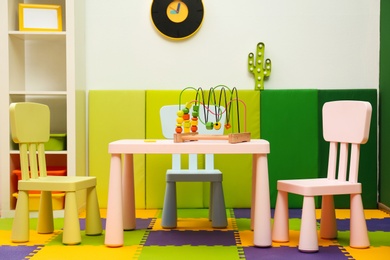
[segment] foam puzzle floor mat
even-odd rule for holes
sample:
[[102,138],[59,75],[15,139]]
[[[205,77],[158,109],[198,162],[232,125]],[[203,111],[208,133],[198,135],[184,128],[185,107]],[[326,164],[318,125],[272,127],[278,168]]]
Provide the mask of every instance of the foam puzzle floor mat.
[[[258,248],[253,245],[253,234],[250,221],[250,209],[227,209],[228,227],[224,229],[213,229],[208,219],[208,209],[178,209],[178,225],[176,229],[169,230],[161,228],[161,210],[136,210],[136,230],[124,231],[124,247],[109,248],[104,245],[104,233],[99,236],[86,236],[84,232],[85,224],[85,214],[80,214],[80,224],[82,231],[82,243],[74,246],[66,246],[62,244],[62,234],[63,218],[55,219],[55,232],[51,234],[39,234],[35,231],[37,219],[30,219],[30,241],[26,243],[12,243],[10,239],[11,235],[12,219],[0,218],[0,259],[8,260],[39,259],[59,260],[78,259],[103,259],[107,260],[134,259],[166,259],[173,260],[177,259],[192,260],[221,259],[225,260],[234,259],[270,259],[274,260],[281,259],[298,260],[315,259],[323,260],[354,259],[365,259],[386,260],[390,259],[390,215],[380,210],[365,210],[370,242],[371,246],[367,249],[356,249],[349,247],[349,210],[336,210],[338,233],[338,238],[334,240],[319,239],[319,253],[302,253],[297,249],[298,245],[301,210],[293,209],[289,211],[290,241],[286,243],[274,243],[268,248]],[[101,210],[102,214],[102,224],[105,228],[105,210]],[[317,211],[317,218],[320,219],[320,211]]]

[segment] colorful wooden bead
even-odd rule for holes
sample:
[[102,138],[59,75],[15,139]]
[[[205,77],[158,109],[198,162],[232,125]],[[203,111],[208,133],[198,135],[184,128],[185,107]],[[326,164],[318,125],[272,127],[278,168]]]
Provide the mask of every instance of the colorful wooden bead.
[[214,129],[217,130],[219,130],[221,127],[221,123],[220,122],[216,122],[214,125]]
[[194,117],[198,117],[199,116],[199,112],[197,111],[192,111],[192,116]]
[[196,125],[192,125],[191,128],[191,132],[197,132],[198,127]]
[[187,113],[188,114],[184,114],[183,117],[184,120],[189,120],[190,119],[190,115]]
[[199,110],[199,105],[194,105],[193,107],[193,111],[194,111],[198,112]]
[[212,130],[213,128],[213,122],[207,122],[206,125],[206,129],[208,130]]
[[192,118],[191,123],[191,125],[194,126],[194,125],[197,126],[198,125],[198,121],[197,120],[193,120]]
[[182,124],[184,120],[183,117],[177,117],[176,121],[178,124]]
[[182,128],[180,127],[176,127],[175,131],[177,132],[175,133],[182,133]]
[[184,114],[188,114],[189,112],[189,110],[186,106],[183,110]]
[[186,106],[187,109],[190,109],[192,105],[192,103],[191,102],[187,102],[185,106]]
[[177,112],[177,116],[180,117],[182,117],[184,113],[183,110],[178,110]]
[[225,129],[230,129],[231,127],[232,126],[228,123],[226,124],[225,125]]

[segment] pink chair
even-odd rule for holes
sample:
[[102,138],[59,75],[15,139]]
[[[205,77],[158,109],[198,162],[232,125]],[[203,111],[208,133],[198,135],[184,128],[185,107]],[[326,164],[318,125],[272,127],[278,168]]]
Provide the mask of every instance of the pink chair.
[[[370,103],[361,101],[335,101],[325,103],[323,107],[323,138],[330,143],[327,178],[287,180],[278,180],[277,185],[278,191],[272,235],[272,240],[276,242],[289,242],[288,211],[288,193],[303,195],[303,203],[299,244],[298,249],[303,252],[318,252],[318,239],[314,196],[322,196],[322,205],[320,229],[320,237],[326,239],[333,239],[337,237],[337,229],[334,205],[333,195],[350,194],[350,246],[354,248],[366,248],[370,246],[361,195],[362,190],[361,183],[358,183],[358,176],[360,144],[365,144],[368,140],[372,108]],[[351,147],[350,158],[348,159],[349,147]],[[347,177],[348,160],[349,160],[349,173]],[[340,147],[338,163],[337,158],[339,146]],[[338,165],[338,170],[336,175],[336,165]]]

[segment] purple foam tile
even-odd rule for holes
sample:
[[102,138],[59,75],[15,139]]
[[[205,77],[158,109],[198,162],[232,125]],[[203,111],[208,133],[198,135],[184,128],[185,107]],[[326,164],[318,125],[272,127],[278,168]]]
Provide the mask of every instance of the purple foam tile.
[[144,245],[147,246],[180,246],[184,245],[201,246],[217,246],[215,245],[224,246],[235,246],[236,244],[235,236],[233,231],[221,231],[217,230],[211,231],[186,231],[172,230],[170,231],[152,231],[150,232]]
[[[381,231],[390,232],[390,218],[384,218],[382,219],[367,219],[366,222],[368,231],[373,232],[377,231]],[[350,229],[350,219],[338,219],[337,222],[337,229],[340,231],[349,231]]]
[[[236,208],[238,209],[234,209],[234,212],[235,218],[250,218],[251,216],[251,209],[246,209]],[[289,209],[289,218],[301,218],[302,210],[300,209]],[[274,215],[274,209],[271,209],[271,216],[273,219]]]
[[233,209],[235,217],[236,218],[250,218],[251,216],[251,209],[245,208],[235,208],[237,209]]
[[0,259],[14,260],[18,260],[28,258],[32,256],[34,254],[39,250],[40,250],[41,246],[11,246],[4,245],[0,246]]
[[289,247],[284,246],[280,247],[259,248],[255,247],[244,247],[245,259],[248,260],[280,260],[284,259],[295,260],[330,260],[328,259],[337,260],[344,260],[349,259],[338,246],[320,247],[318,252],[314,253],[303,253],[299,251],[296,247]]
[[385,218],[381,219],[370,219],[366,220],[367,224],[368,231],[381,231],[390,232],[390,218]]

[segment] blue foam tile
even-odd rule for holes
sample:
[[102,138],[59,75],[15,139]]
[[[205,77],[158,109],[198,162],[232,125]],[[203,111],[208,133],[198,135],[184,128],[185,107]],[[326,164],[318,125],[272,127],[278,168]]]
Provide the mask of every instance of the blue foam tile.
[[234,231],[221,231],[217,230],[209,231],[186,231],[172,230],[170,231],[151,231],[148,236],[144,246],[181,246],[185,245],[198,246],[235,246],[236,244],[235,236]]
[[345,260],[350,258],[345,255],[345,250],[336,246],[323,247],[319,247],[319,251],[315,253],[303,253],[299,251],[297,247],[290,247],[282,246],[280,247],[259,248],[257,247],[244,247],[245,259],[248,260],[280,260],[284,259],[293,260],[330,260],[328,259],[337,260]]

